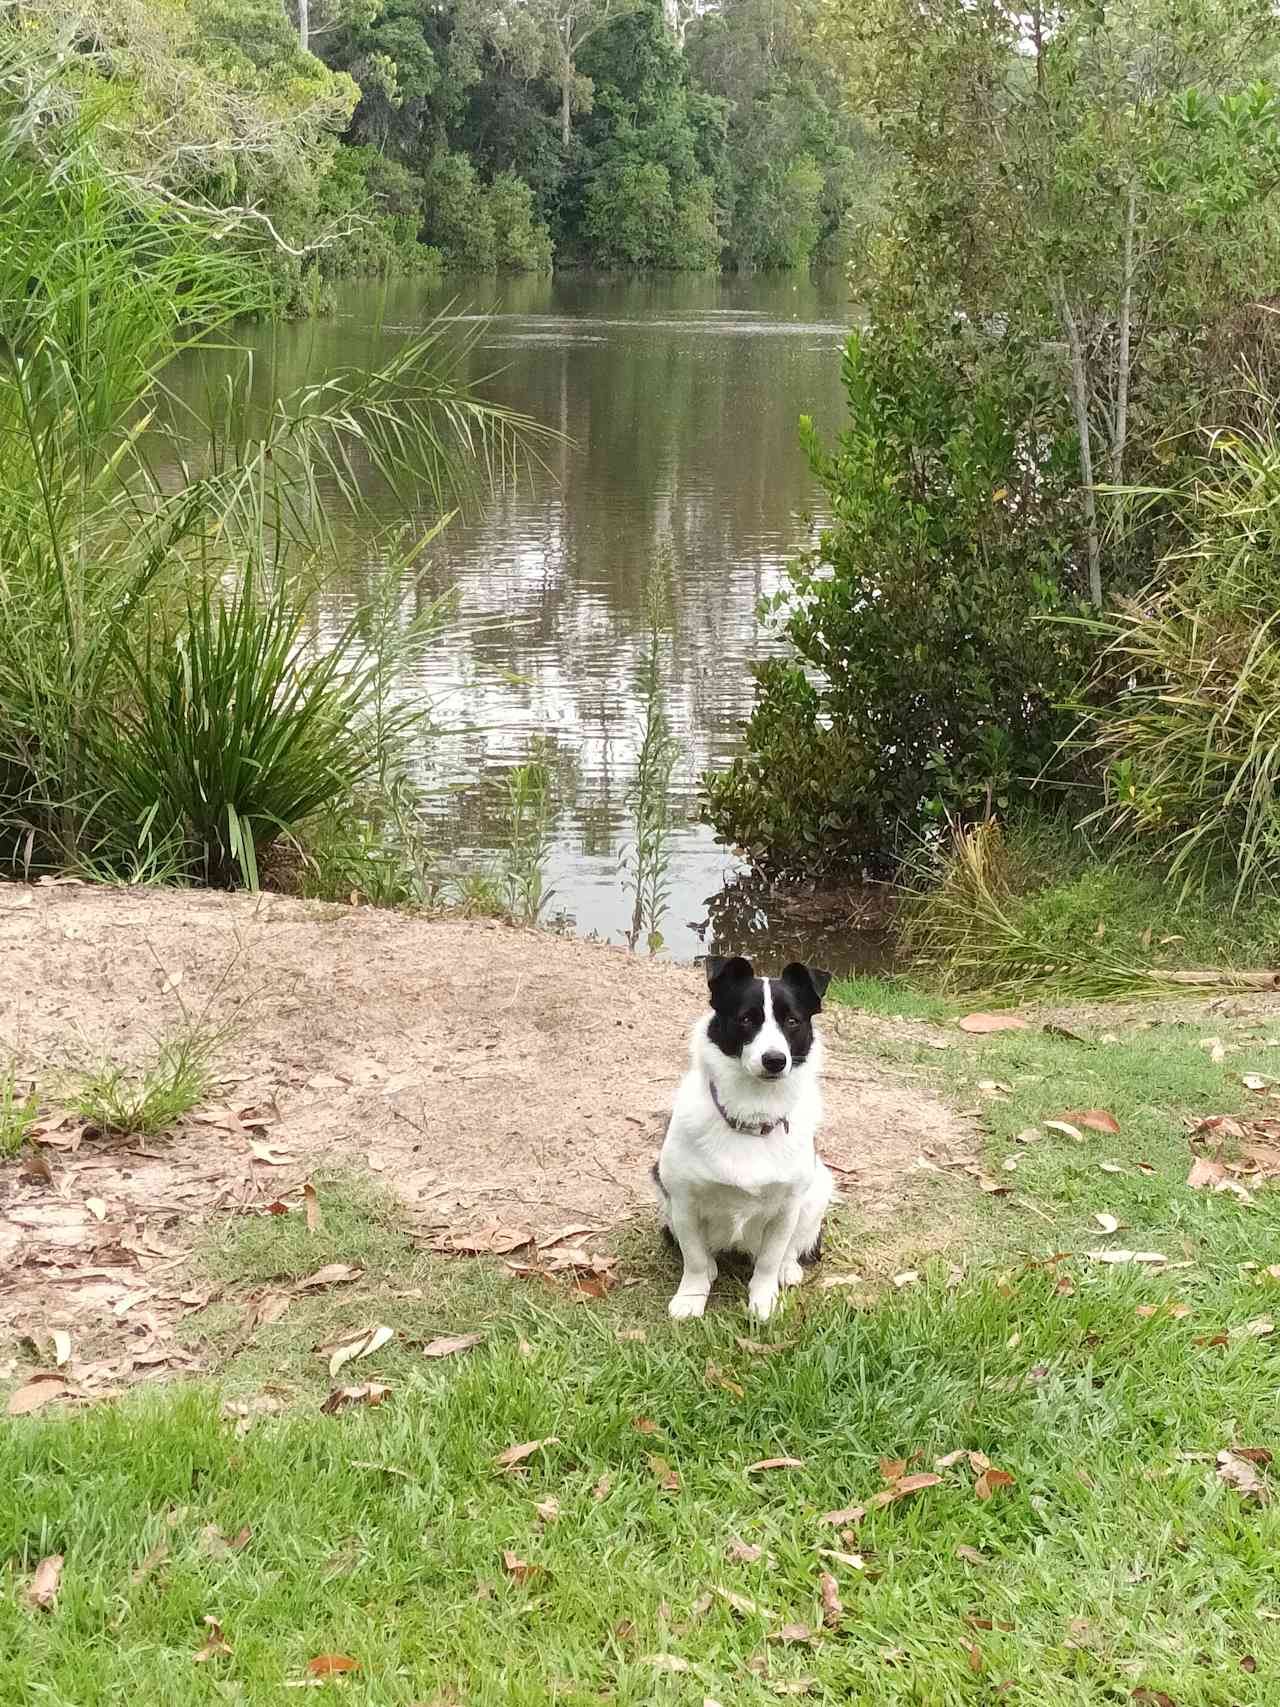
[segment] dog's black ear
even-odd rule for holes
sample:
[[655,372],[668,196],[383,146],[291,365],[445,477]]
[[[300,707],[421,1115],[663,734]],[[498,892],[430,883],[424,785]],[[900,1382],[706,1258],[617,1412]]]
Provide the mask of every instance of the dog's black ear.
[[730,986],[751,979],[754,975],[752,964],[741,956],[726,958],[708,956],[704,965],[714,1007]]
[[830,982],[831,974],[819,969],[811,968],[800,962],[794,962],[786,965],[780,980],[786,984],[811,1017],[821,1010],[821,999]]

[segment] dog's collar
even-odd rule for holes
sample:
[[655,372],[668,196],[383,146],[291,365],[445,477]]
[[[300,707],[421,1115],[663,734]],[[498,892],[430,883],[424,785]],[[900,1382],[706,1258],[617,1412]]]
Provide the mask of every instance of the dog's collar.
[[709,1089],[715,1108],[725,1122],[735,1131],[744,1135],[767,1137],[780,1126],[784,1133],[789,1133],[789,1123],[787,1117],[765,1122],[747,1122],[736,1119],[727,1112],[719,1096],[717,1088],[713,1079],[709,1079]]

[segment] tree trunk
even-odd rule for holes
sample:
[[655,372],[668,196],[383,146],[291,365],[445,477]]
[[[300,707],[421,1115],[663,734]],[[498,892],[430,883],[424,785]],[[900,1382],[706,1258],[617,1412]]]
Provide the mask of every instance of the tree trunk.
[[309,37],[310,33],[309,20],[309,0],[298,0],[298,32],[300,49],[304,52],[309,52]]
[[573,73],[572,63],[566,54],[562,61],[561,72],[561,130],[562,146],[567,152],[571,139],[571,93]]
[[1080,463],[1085,513],[1088,560],[1089,599],[1096,606],[1102,606],[1100,557],[1089,411],[1089,396],[1083,348],[1078,327],[1063,284],[1060,278],[1054,290],[1067,341],[1071,367],[1071,393],[1080,444]]
[[1131,321],[1134,278],[1134,245],[1136,218],[1136,188],[1131,182],[1128,195],[1124,241],[1123,276],[1119,318],[1116,390],[1110,462],[1110,478],[1113,485],[1121,483],[1127,434],[1128,397],[1131,362]]

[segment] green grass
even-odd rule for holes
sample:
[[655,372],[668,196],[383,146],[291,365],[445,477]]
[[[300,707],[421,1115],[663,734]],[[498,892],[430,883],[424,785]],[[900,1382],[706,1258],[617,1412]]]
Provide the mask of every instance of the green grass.
[[212,1062],[221,1034],[190,1023],[176,1036],[158,1044],[149,1063],[125,1067],[109,1060],[81,1077],[76,1086],[73,1099],[77,1112],[89,1123],[113,1134],[151,1136],[163,1132],[209,1096],[212,1084]]
[[[237,1439],[211,1391],[172,1392],[11,1427],[0,1442],[2,1554],[17,1592],[39,1557],[61,1551],[67,1560],[58,1610],[37,1616],[11,1591],[0,1602],[8,1701],[269,1700],[317,1654],[342,1653],[362,1662],[343,1698],[380,1704],[453,1699],[470,1703],[773,1701],[773,1685],[812,1678],[811,1699],[873,1703],[1120,1702],[1139,1686],[1165,1690],[1183,1707],[1259,1699],[1239,1663],[1250,1655],[1265,1678],[1280,1664],[1280,1631],[1259,1614],[1280,1606],[1277,1517],[1217,1482],[1211,1456],[1225,1445],[1265,1443],[1274,1425],[1275,1352],[1258,1338],[1201,1350],[1194,1332],[1240,1324],[1259,1311],[1258,1288],[1214,1253],[1194,1281],[1201,1321],[1137,1317],[1134,1305],[1166,1294],[1167,1281],[1070,1265],[1077,1290],[1056,1295],[1060,1266],[946,1287],[941,1277],[862,1314],[828,1295],[807,1298],[768,1336],[786,1349],[760,1358],[737,1347],[738,1314],[722,1312],[691,1333],[669,1326],[619,1344],[606,1309],[526,1306],[477,1353],[432,1366],[404,1345],[355,1368],[394,1387],[380,1409],[266,1418]],[[946,1470],[942,1485],[868,1515],[849,1544],[820,1515],[876,1493],[881,1455],[931,1459],[960,1447],[982,1451],[1018,1480],[983,1504],[967,1469]],[[819,1627],[819,1571],[827,1564],[839,1580],[846,1620],[810,1645],[766,1643],[787,1621]],[[509,1444],[554,1436],[522,1474],[499,1475],[492,1459]],[[221,1620],[232,1655],[194,1667],[208,1614]],[[204,1530],[253,1533],[240,1552],[210,1556]],[[719,1598],[699,1613],[700,1597],[723,1587],[768,1610],[741,1615]],[[775,1562],[735,1563],[726,1554],[735,1539],[763,1547]],[[780,1454],[803,1458],[803,1467],[747,1474],[746,1464]],[[742,1399],[704,1379],[708,1356],[744,1388]],[[539,1568],[523,1585],[503,1568],[506,1549]],[[823,1544],[863,1554],[863,1571],[820,1557]],[[659,1653],[684,1658],[690,1673],[662,1673],[645,1661]],[[170,1551],[142,1584],[131,1573],[159,1546]],[[674,1468],[681,1486],[665,1490],[652,1456]],[[541,1523],[535,1504],[557,1499],[559,1519]],[[979,1551],[984,1567],[955,1556],[959,1544]]]
[[[319,1184],[324,1230],[308,1235],[301,1216],[236,1219],[203,1255],[214,1279],[233,1290],[286,1284],[331,1260],[360,1264],[364,1281],[295,1299],[287,1316],[244,1341],[244,1307],[225,1304],[188,1319],[185,1332],[235,1348],[220,1382],[15,1421],[1,1438],[0,1644],[8,1658],[0,1699],[95,1706],[124,1701],[276,1701],[316,1654],[351,1655],[361,1669],[329,1687],[354,1704],[465,1703],[470,1707],[775,1701],[792,1684],[814,1701],[920,1707],[1016,1702],[1106,1707],[1143,1699],[1204,1707],[1271,1701],[1280,1660],[1280,1507],[1252,1502],[1218,1479],[1215,1454],[1232,1446],[1276,1448],[1277,1336],[1249,1330],[1280,1311],[1280,1196],[1261,1190],[1252,1206],[1188,1189],[1185,1117],[1275,1108],[1239,1080],[1276,1062],[1267,1008],[1208,1014],[1203,1003],[1148,1021],[1111,1010],[1064,1018],[1077,1040],[1038,1029],[970,1038],[936,1008],[911,1016],[909,991],[857,981],[835,991],[869,1011],[922,1020],[920,1038],[869,1022],[864,1041],[884,1070],[938,1090],[974,1116],[976,1154],[1010,1194],[991,1198],[961,1169],[923,1182],[967,1210],[967,1242],[900,1290],[805,1289],[766,1330],[747,1326],[739,1285],[720,1287],[705,1323],[672,1325],[662,1311],[671,1265],[644,1227],[622,1241],[619,1287],[583,1303],[490,1264],[430,1257],[378,1189],[338,1175]],[[915,1471],[960,1448],[981,1452],[1017,1480],[984,1503],[965,1464],[939,1471],[944,1481],[838,1529],[823,1512],[867,1502],[882,1485],[880,1457],[909,1459]],[[384,1404],[320,1414],[331,1381],[317,1346],[382,1321],[397,1330],[390,1345],[342,1370],[340,1382],[389,1382]],[[38,1615],[21,1598],[38,1559],[67,1556],[57,1609]],[[1093,1106],[1110,1110],[1122,1130],[1075,1143],[1042,1123]],[[239,1433],[220,1404],[262,1392],[288,1407]],[[421,1357],[427,1339],[482,1330],[479,1349],[438,1363]],[[1087,1254],[1109,1246],[1165,1252],[1168,1268],[1105,1265]],[[820,1571],[836,1576],[845,1617],[822,1630]],[[492,1462],[508,1445],[557,1437],[506,1476]],[[193,1665],[211,1616],[220,1620],[231,1654]],[[239,1551],[209,1550],[207,1530],[251,1533]],[[843,1225],[827,1273],[859,1264]],[[789,1623],[815,1632],[812,1642],[768,1641]],[[780,1455],[802,1466],[749,1473],[746,1465]],[[506,1551],[537,1568],[521,1582],[503,1564]],[[820,1546],[861,1555],[863,1569],[822,1556]],[[758,1561],[730,1557],[737,1540],[764,1549]],[[132,1573],[160,1547],[169,1549],[142,1582]],[[738,1334],[780,1348],[764,1356],[738,1344]],[[1228,1053],[1217,1063],[1199,1039],[1213,1035]],[[1093,1219],[1101,1211],[1122,1223],[1111,1237]]]
[[955,1009],[955,1003],[930,992],[923,991],[902,979],[890,977],[877,978],[865,975],[856,975],[834,980],[827,999],[829,1003],[851,1007],[879,1017],[899,1017],[934,1021],[946,1019]]
[[14,1070],[10,1068],[0,1073],[0,1159],[17,1155],[25,1140],[27,1132],[37,1113],[39,1104],[33,1088],[29,1087],[20,1095]]

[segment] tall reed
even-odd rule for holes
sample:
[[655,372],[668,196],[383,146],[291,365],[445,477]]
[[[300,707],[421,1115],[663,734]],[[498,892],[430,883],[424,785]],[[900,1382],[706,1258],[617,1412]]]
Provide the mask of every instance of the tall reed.
[[642,940],[652,955],[665,945],[661,927],[669,909],[672,829],[671,783],[680,752],[665,707],[667,684],[663,660],[669,647],[671,601],[669,558],[664,557],[650,576],[646,593],[648,629],[638,677],[644,708],[635,771],[627,796],[632,826],[631,843],[620,851],[619,867],[632,898],[632,915],[625,939],[633,953]]

